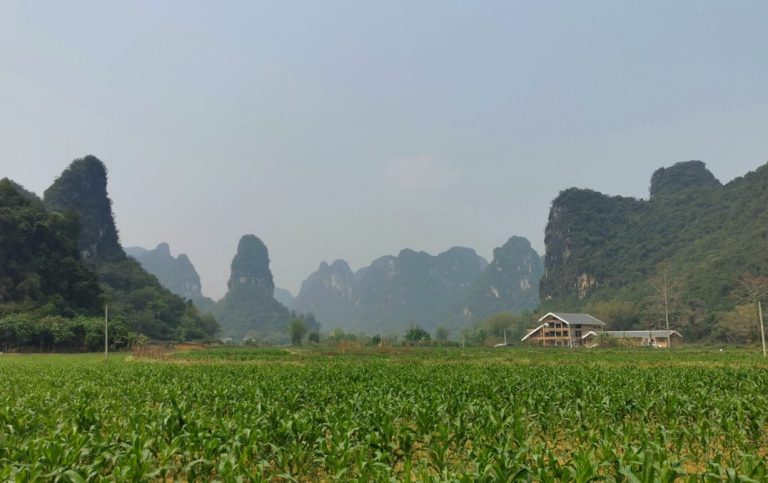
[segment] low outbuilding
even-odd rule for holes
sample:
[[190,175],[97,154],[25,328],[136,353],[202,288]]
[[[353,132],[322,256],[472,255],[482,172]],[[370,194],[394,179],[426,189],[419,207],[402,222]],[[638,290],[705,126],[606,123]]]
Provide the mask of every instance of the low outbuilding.
[[[677,345],[682,341],[682,335],[678,332],[674,330],[631,330],[629,331],[590,331],[582,336],[582,345],[589,347],[594,347],[600,345],[599,336],[601,334],[621,340],[624,345],[667,348],[670,347],[670,339],[673,345]],[[675,340],[679,341],[676,344]]]

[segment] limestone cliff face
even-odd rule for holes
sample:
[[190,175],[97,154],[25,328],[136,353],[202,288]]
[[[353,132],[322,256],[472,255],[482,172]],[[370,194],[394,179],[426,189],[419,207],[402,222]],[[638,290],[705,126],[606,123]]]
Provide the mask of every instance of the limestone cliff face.
[[[212,308],[212,312],[220,322],[224,336],[239,338],[253,338],[263,340],[284,341],[288,339],[288,330],[290,322],[296,316],[274,298],[274,285],[273,276],[269,267],[269,257],[266,245],[255,235],[245,235],[240,240],[236,254],[232,262],[228,293]],[[312,319],[305,320],[310,331],[317,331],[320,326]]]
[[687,161],[654,171],[650,185],[650,199],[646,200],[606,195],[586,189],[566,189],[553,201],[545,234],[545,273],[540,286],[540,296],[545,309],[579,310],[592,300],[619,299],[623,297],[633,302],[647,298],[647,285],[661,263],[673,263],[678,276],[684,280],[686,296],[713,309],[728,308],[732,303],[727,297],[740,275],[759,266],[768,266],[765,240],[768,234],[768,165],[723,185],[698,161]]
[[543,265],[541,257],[531,246],[529,241],[522,237],[512,237],[501,247],[495,249],[493,260],[475,282],[462,311],[462,316],[468,320],[478,320],[503,311],[518,312],[535,309],[539,301],[539,282],[543,274]]
[[153,251],[135,247],[126,248],[125,251],[139,262],[144,269],[156,276],[160,283],[169,290],[187,300],[191,300],[200,310],[208,310],[215,302],[202,294],[200,277],[188,256],[184,254],[174,257],[171,253],[170,246],[166,243],[160,243]]
[[96,157],[90,155],[73,161],[70,165],[44,194],[44,202],[50,209],[58,211],[74,211],[79,215],[80,233],[78,245],[82,256],[85,260],[119,260],[125,258],[119,239],[112,212],[112,203],[107,191],[107,171],[105,165]]
[[572,298],[583,300],[600,286],[607,274],[603,265],[605,250],[612,250],[611,245],[629,243],[633,233],[638,230],[637,224],[644,207],[643,202],[632,198],[608,196],[591,190],[573,188],[564,191],[553,201],[545,234],[545,272],[540,285],[540,296],[542,300]]
[[266,245],[257,237],[253,235],[247,235],[242,237],[239,243],[236,255],[231,263],[231,276],[228,282],[229,292],[242,292],[261,297],[273,297],[274,289],[273,276],[269,268],[270,262]]

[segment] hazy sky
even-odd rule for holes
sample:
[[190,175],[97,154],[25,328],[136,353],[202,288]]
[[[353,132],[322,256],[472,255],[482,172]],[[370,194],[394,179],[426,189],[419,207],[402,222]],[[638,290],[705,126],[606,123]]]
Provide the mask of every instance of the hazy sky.
[[220,2],[26,1],[0,0],[0,172],[40,194],[72,159],[93,153],[108,165],[110,190],[123,244],[150,247],[167,240],[175,253],[187,253],[200,271],[206,295],[222,296],[239,236],[253,232],[267,243],[277,284],[296,292],[302,280],[323,260],[346,258],[355,270],[383,254],[395,254],[405,247],[436,253],[455,245],[470,246],[486,257],[511,235],[527,236],[541,252],[550,201],[569,186],[588,187],[609,193],[645,197],[652,170],[681,160],[702,159],[724,183],[768,161],[768,1],[563,1],[328,1]]

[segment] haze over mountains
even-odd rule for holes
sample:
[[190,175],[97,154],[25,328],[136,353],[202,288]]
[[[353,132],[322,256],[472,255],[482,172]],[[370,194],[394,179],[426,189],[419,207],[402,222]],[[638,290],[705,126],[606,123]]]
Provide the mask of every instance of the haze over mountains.
[[[286,290],[274,288],[268,265],[267,249],[260,240],[245,237],[242,242],[255,244],[249,256],[253,261],[254,272],[244,276],[238,262],[233,262],[233,274],[229,284],[230,292],[213,310],[227,331],[229,315],[237,305],[243,313],[234,317],[232,335],[243,336],[245,327],[260,328],[268,333],[278,331],[270,320],[283,320],[276,325],[287,323],[286,307],[298,313],[311,314],[328,330],[338,328],[357,333],[400,333],[415,323],[432,332],[439,326],[454,329],[498,312],[531,310],[538,304],[538,281],[542,272],[541,258],[524,238],[514,237],[496,252],[491,264],[470,248],[455,247],[435,256],[407,249],[402,250],[398,256],[383,256],[354,273],[346,261],[322,262],[317,270],[308,277],[296,298]],[[183,289],[178,280],[194,271],[193,267],[176,263],[162,243],[156,250],[133,249],[144,267],[160,279]],[[248,321],[245,313],[268,312]],[[252,286],[245,295],[238,295],[244,283]],[[242,260],[246,255],[239,249],[235,260]],[[164,264],[147,262],[153,259],[162,259]],[[179,271],[172,273],[175,266]]]
[[255,234],[242,236],[233,259],[227,295],[216,303],[201,294],[199,276],[187,255],[172,256],[169,244],[162,243],[153,249],[122,249],[107,190],[107,170],[100,160],[91,155],[73,162],[40,198],[9,179],[0,182],[0,316],[24,312],[33,318],[94,316],[108,303],[114,317],[130,330],[159,339],[189,339],[219,336],[285,341],[290,321],[302,318],[310,331],[341,329],[352,332],[397,334],[416,324],[431,332],[440,327],[453,331],[501,312],[523,312],[529,310],[583,310],[593,312],[613,325],[626,328],[658,325],[658,316],[649,302],[650,284],[662,263],[672,267],[681,287],[674,316],[688,337],[719,337],[718,317],[728,317],[738,302],[732,296],[741,274],[768,273],[768,164],[722,186],[701,161],[680,162],[652,173],[649,200],[606,195],[587,189],[567,188],[553,201],[546,231],[546,254],[543,260],[524,237],[512,237],[495,251],[490,263],[470,248],[454,247],[436,255],[409,249],[381,257],[355,272],[344,259],[322,264],[305,280],[297,296],[275,287],[267,246]]
[[[515,238],[521,244],[507,251],[497,251],[492,265],[470,248],[455,247],[435,256],[406,249],[395,256],[380,257],[367,266],[353,273],[346,261],[337,260],[330,264],[324,262],[303,284],[293,304],[298,310],[314,313],[321,322],[328,321],[343,329],[370,333],[385,332],[399,332],[416,323],[431,332],[439,326],[454,329],[496,312],[513,310],[520,311],[533,309],[537,305],[541,260],[526,240]],[[518,265],[526,267],[522,270],[506,272],[498,267]],[[520,286],[519,293],[512,294],[508,291],[507,286]],[[485,302],[490,297],[495,303]]]
[[[723,186],[700,161],[689,161],[658,169],[651,177],[649,200],[606,195],[587,189],[566,188],[553,202],[546,231],[546,257],[540,257],[525,238],[513,237],[495,252],[490,264],[470,248],[455,247],[436,255],[405,249],[395,256],[383,256],[355,272],[344,259],[322,264],[304,282],[296,297],[285,290],[271,288],[271,275],[264,280],[264,290],[250,297],[256,299],[272,292],[263,306],[283,307],[272,312],[275,318],[285,317],[288,310],[314,315],[327,331],[337,328],[360,333],[398,333],[415,323],[433,332],[438,326],[454,330],[500,312],[521,312],[538,308],[540,293],[544,309],[596,311],[608,320],[619,316],[606,312],[606,302],[623,304],[622,328],[654,326],[658,317],[649,306],[649,281],[663,261],[676,267],[685,287],[679,316],[690,321],[692,306],[720,313],[735,306],[731,294],[741,273],[768,269],[765,247],[768,174],[765,166]],[[696,337],[712,332],[714,321],[697,322]]]

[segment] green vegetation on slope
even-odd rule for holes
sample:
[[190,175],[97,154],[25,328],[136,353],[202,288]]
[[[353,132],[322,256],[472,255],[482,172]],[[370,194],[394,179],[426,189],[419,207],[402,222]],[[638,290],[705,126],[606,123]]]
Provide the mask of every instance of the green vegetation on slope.
[[768,164],[722,187],[700,162],[680,164],[654,174],[651,200],[607,196],[590,190],[570,189],[561,193],[553,203],[546,231],[546,273],[541,282],[542,309],[573,310],[593,309],[595,304],[613,302],[628,304],[636,316],[625,325],[660,326],[663,314],[653,301],[652,279],[658,276],[661,265],[668,265],[677,285],[679,302],[673,314],[674,326],[690,337],[709,337],[723,330],[716,325],[716,319],[733,310],[737,302],[731,295],[738,286],[738,279],[745,272],[768,273],[768,168]]
[[0,181],[0,317],[7,314],[21,312],[31,312],[40,316],[59,315],[71,316],[90,313],[100,307],[101,293],[96,276],[81,264],[77,248],[78,232],[78,217],[67,214],[48,212],[40,201],[19,190],[16,184],[5,179]]
[[[155,277],[144,271],[136,261],[127,257],[120,245],[107,191],[107,174],[103,163],[92,155],[74,161],[46,192],[44,203],[8,180],[0,183],[0,310],[0,317],[16,314],[24,314],[2,322],[6,332],[1,335],[0,342],[7,348],[71,349],[75,350],[88,348],[86,333],[92,324],[83,322],[77,316],[101,317],[104,303],[108,303],[116,328],[123,325],[133,334],[142,333],[155,339],[207,339],[217,331],[218,325],[213,317],[200,315],[195,307],[161,286]],[[30,321],[26,328],[22,321]]]

